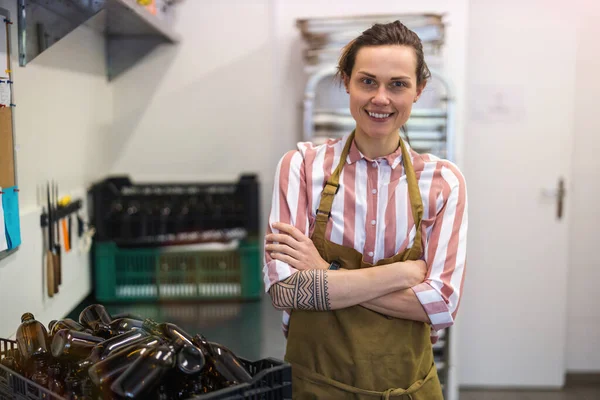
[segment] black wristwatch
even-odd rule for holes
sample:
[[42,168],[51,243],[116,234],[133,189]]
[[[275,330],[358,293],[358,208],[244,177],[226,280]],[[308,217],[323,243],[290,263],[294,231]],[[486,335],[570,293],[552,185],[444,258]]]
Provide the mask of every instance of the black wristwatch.
[[328,269],[329,270],[339,270],[341,266],[341,264],[337,261],[334,260],[330,265]]

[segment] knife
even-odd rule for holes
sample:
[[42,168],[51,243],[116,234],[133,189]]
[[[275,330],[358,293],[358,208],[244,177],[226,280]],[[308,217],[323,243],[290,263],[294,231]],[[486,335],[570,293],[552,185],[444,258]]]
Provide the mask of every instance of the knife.
[[[54,268],[55,272],[55,292],[58,293],[59,291],[59,285],[62,284],[62,258],[60,240],[59,221],[56,214],[55,219],[56,224],[55,228],[55,253],[56,255]],[[54,203],[54,210],[58,212],[58,185],[53,183]]]
[[47,240],[46,261],[47,289],[49,297],[53,297],[55,292],[54,290],[55,286],[54,279],[54,265],[53,242],[52,219],[53,214],[51,208],[50,188],[50,184],[51,183],[47,182],[47,191],[48,221],[47,219],[48,225],[47,230],[48,236]]

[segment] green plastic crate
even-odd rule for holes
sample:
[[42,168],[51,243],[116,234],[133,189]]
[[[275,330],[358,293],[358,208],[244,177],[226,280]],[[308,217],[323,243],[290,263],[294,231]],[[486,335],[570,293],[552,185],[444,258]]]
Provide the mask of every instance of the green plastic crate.
[[163,300],[221,300],[230,299],[251,300],[261,298],[263,285],[260,247],[257,240],[243,241],[235,250],[177,250],[172,247],[167,250],[159,248],[121,248],[112,242],[98,242],[94,244],[93,258],[94,262],[94,278],[95,294],[98,301],[105,302],[150,301]]

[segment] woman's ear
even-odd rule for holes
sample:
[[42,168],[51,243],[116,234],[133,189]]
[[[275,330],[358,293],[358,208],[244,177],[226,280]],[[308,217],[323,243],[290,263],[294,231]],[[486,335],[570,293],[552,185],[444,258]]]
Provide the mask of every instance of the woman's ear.
[[417,86],[417,93],[415,98],[413,102],[416,103],[416,102],[420,97],[422,93],[422,92],[426,86],[427,82],[428,81],[424,81],[424,82]]
[[344,73],[342,73],[342,79],[347,93],[349,93],[349,89],[350,77]]

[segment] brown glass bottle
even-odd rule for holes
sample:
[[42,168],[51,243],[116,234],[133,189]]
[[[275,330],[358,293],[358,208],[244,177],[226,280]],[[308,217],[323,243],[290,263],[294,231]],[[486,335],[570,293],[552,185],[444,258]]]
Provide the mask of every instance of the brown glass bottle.
[[145,343],[137,343],[129,346],[118,351],[101,361],[94,364],[89,368],[88,373],[91,380],[96,386],[104,389],[109,388],[113,381],[135,361],[141,356],[148,352],[161,343],[160,339],[156,337],[149,337]]
[[49,378],[46,372],[46,364],[45,360],[41,358],[36,358],[33,363],[33,372],[30,378],[35,383],[45,388],[49,387],[48,386]]
[[95,345],[105,340],[104,338],[96,336],[86,332],[81,332],[63,329],[57,332],[53,338],[51,347],[53,356],[58,359],[72,361],[78,361],[88,357]]
[[221,382],[226,386],[241,383],[246,383],[251,381],[252,377],[235,354],[231,350],[224,346],[214,342],[209,342],[201,335],[196,335],[193,339],[194,343],[204,354],[209,372],[213,374],[213,378],[217,380],[221,378],[226,382]]
[[136,329],[113,337],[96,344],[88,358],[93,363],[105,359],[111,354],[131,345],[145,340],[150,337],[149,333],[143,330]]
[[79,323],[92,330],[95,335],[106,337],[110,335],[110,330],[109,326],[112,321],[112,319],[105,307],[99,304],[94,304],[85,308],[79,315]]
[[62,381],[61,376],[61,372],[59,366],[53,365],[48,368],[48,389],[52,392],[58,395],[62,396],[65,392],[65,387]]
[[6,356],[6,357],[2,359],[0,363],[4,366],[15,372],[19,372],[19,367],[16,360],[13,356]]
[[143,321],[135,319],[127,318],[120,318],[114,320],[108,325],[111,335],[119,335],[130,331],[136,329],[141,329],[143,325]]
[[177,366],[180,371],[187,375],[196,375],[200,373],[204,367],[206,362],[204,355],[198,347],[186,344],[185,344],[177,354]]
[[129,398],[142,398],[153,391],[160,383],[162,378],[175,364],[175,357],[178,350],[170,346],[157,346],[141,355],[114,381],[110,388],[113,392],[119,396]]
[[183,340],[187,344],[193,346],[192,337],[188,333],[178,326],[174,324],[168,323],[158,323],[150,319],[146,319],[143,323],[143,329],[152,334],[163,338],[172,343],[178,340]]
[[21,318],[22,324],[17,328],[16,337],[21,357],[23,363],[28,364],[32,358],[44,357],[49,354],[47,343],[47,331],[43,324],[35,320],[33,314],[29,313],[24,313]]
[[15,348],[16,349],[10,349],[6,350],[4,359],[2,359],[1,364],[7,367],[12,370],[21,374],[25,374],[25,370],[24,372],[21,361],[21,356],[19,350]]
[[68,400],[79,400],[81,395],[81,381],[79,378],[72,376],[68,376],[65,379],[65,395],[64,397]]
[[69,318],[57,321],[52,321],[48,324],[48,328],[49,336],[53,337],[59,330],[65,329],[75,331],[83,332],[87,330],[87,328],[75,321]]

